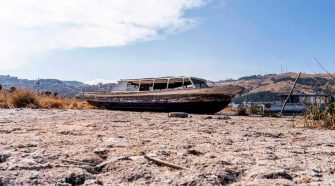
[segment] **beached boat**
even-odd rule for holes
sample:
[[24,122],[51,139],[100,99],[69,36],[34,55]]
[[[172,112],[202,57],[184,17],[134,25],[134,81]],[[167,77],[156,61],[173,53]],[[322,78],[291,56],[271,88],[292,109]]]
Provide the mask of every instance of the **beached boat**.
[[194,77],[163,77],[159,78],[129,79],[120,80],[112,92],[88,92],[84,93],[85,99],[92,105],[101,108],[113,110],[144,111],[171,112],[206,113],[212,114],[220,111],[226,107],[235,96],[244,90],[241,86],[232,86],[234,85],[209,87],[206,80]]
[[[268,114],[279,113],[283,110],[283,115],[284,114],[289,115],[299,115],[303,114],[308,111],[308,109],[313,105],[317,105],[320,110],[324,110],[326,107],[326,103],[334,102],[334,98],[332,95],[322,94],[293,94],[289,96],[287,95],[289,94],[279,94],[276,99],[273,103],[265,103],[263,104],[263,108],[264,114]],[[285,102],[287,98],[288,98],[287,102],[284,108],[284,110],[283,107]]]

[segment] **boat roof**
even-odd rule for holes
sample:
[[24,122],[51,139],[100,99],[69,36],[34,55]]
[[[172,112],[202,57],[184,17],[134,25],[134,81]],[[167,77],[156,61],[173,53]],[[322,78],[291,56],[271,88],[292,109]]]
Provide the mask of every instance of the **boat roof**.
[[189,79],[187,78],[195,79],[203,81],[207,81],[206,79],[198,78],[199,77],[185,76],[168,76],[164,77],[150,78],[131,79],[122,79],[117,82],[133,82],[146,81],[163,80],[169,80],[173,79],[182,81],[184,79]]

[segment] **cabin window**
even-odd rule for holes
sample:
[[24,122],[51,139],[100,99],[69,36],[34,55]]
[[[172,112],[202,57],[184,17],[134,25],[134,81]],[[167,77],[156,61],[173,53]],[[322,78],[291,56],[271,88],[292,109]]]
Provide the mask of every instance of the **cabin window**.
[[183,88],[192,88],[193,87],[192,83],[189,78],[186,79],[185,77],[184,82]]
[[169,83],[168,89],[169,87],[169,89],[182,88],[183,84],[182,86],[182,82],[173,82]]
[[151,84],[151,86],[148,84],[141,84],[139,90],[140,91],[148,91],[151,89],[149,88],[153,86]]
[[208,88],[208,86],[205,81],[196,79],[192,79],[192,81],[195,87],[198,88]]
[[127,86],[126,91],[135,91],[139,90],[139,84],[132,83],[128,83]]
[[162,90],[167,88],[168,80],[166,79],[157,79],[159,80],[155,80],[153,88],[153,90]]
[[179,89],[177,88],[182,89],[183,87],[183,78],[179,78],[177,79],[170,79],[168,87],[170,89]]

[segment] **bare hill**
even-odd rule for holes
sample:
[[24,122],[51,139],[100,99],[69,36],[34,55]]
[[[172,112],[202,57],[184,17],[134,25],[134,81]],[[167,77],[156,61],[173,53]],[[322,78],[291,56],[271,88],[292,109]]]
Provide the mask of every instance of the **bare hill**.
[[[298,75],[298,73],[287,73],[278,75],[276,74],[272,74],[261,76],[248,76],[240,78],[237,80],[226,80],[215,83],[221,85],[231,84],[238,85],[242,86],[246,88],[246,93],[249,94],[270,91],[268,92],[284,93],[289,92],[294,82]],[[317,93],[321,91],[320,87],[329,86],[334,89],[335,87],[335,81],[331,79],[330,75],[324,74],[302,74],[300,79],[298,80],[297,85],[295,89],[295,93],[301,93],[308,94]]]
[[[257,101],[264,102],[275,101],[277,94],[284,94],[289,92],[294,82],[298,75],[298,73],[287,73],[278,75],[276,74],[272,74],[261,76],[258,75],[242,77],[237,80],[228,80],[222,81],[215,83],[218,85],[225,85],[230,84],[239,85],[247,89],[239,98],[235,99],[235,102],[241,102],[246,100],[251,101]],[[295,94],[321,94],[325,93],[325,89],[329,88],[330,92],[334,93],[335,87],[335,81],[327,74],[302,74],[300,79],[297,82],[296,87],[294,91]]]
[[32,91],[47,92],[45,91],[56,93],[60,96],[63,97],[71,98],[82,93],[84,91],[96,92],[97,91],[111,91],[113,88],[115,84],[114,83],[102,84],[90,85],[77,81],[64,81],[56,79],[45,79],[35,80],[21,79],[17,77],[0,75],[0,83],[3,87],[5,89],[10,89],[10,87],[22,88],[27,89],[34,90]]

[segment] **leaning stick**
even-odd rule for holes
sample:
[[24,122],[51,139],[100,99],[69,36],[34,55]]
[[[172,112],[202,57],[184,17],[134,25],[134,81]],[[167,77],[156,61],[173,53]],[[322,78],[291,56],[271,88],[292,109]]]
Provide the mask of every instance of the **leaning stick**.
[[281,117],[286,106],[293,92],[298,80],[299,80],[300,77],[302,73],[300,72],[294,83],[288,96],[286,99],[280,112],[280,115],[279,116]]
[[109,164],[122,160],[126,160],[131,156],[123,156],[110,160],[106,161],[96,166],[96,167],[101,169],[102,168]]
[[180,169],[187,170],[187,168],[179,166],[180,165],[173,164],[159,159],[155,158],[145,155],[143,156],[148,160],[152,161],[158,164],[170,167],[176,169]]
[[71,164],[84,165],[92,165],[92,163],[83,162],[81,161],[69,160],[63,159],[62,162],[71,163]]

